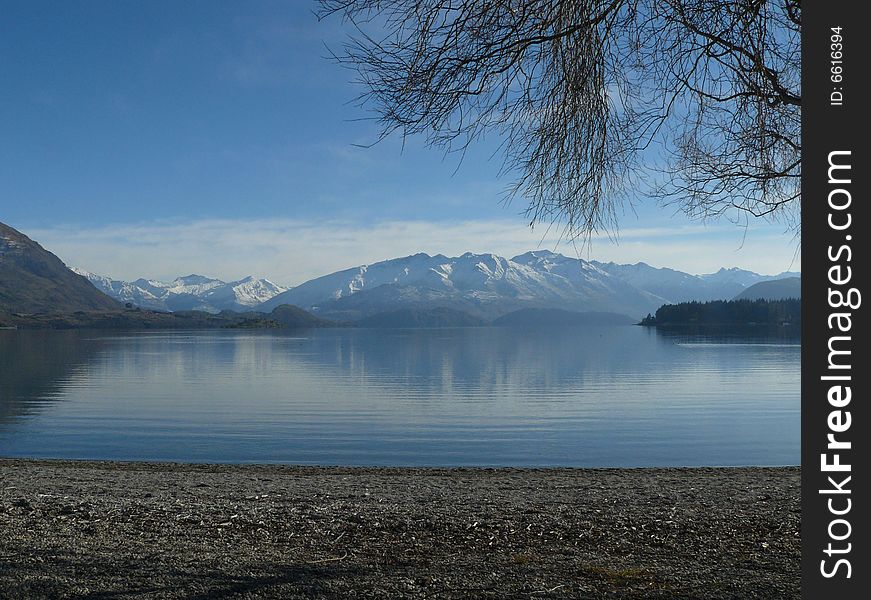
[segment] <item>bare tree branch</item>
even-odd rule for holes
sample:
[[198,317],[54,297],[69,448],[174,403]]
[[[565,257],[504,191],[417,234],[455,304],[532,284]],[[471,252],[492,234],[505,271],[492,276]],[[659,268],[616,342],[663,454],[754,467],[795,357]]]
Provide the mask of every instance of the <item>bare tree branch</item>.
[[355,71],[365,91],[358,101],[373,110],[384,135],[423,135],[429,144],[461,152],[487,132],[496,131],[502,138],[506,170],[517,176],[510,195],[527,198],[531,222],[562,220],[573,236],[616,229],[618,210],[644,180],[655,179],[645,191],[668,203],[678,203],[691,216],[706,218],[738,214],[784,221],[797,231],[800,165],[800,0],[320,0],[320,16],[340,15],[353,29],[345,46],[334,58]]

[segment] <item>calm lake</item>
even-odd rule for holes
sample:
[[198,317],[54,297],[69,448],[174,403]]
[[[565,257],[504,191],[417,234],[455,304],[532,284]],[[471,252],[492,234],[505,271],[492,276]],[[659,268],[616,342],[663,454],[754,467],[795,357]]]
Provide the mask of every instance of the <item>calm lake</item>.
[[800,343],[797,339],[683,336],[635,326],[558,329],[477,328],[413,330],[334,329],[302,332],[226,331],[120,333],[100,331],[0,331],[0,456],[210,462],[270,462],[341,465],[620,466],[763,465],[799,464],[800,445]]

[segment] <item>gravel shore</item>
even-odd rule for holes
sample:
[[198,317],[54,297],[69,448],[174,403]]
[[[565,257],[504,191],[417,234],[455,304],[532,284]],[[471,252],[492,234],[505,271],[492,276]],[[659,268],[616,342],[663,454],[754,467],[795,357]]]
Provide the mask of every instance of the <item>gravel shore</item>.
[[55,461],[0,459],[0,598],[190,598],[442,598],[446,599],[561,598],[775,599],[799,597],[800,537],[799,468],[635,469],[444,469],[207,465]]

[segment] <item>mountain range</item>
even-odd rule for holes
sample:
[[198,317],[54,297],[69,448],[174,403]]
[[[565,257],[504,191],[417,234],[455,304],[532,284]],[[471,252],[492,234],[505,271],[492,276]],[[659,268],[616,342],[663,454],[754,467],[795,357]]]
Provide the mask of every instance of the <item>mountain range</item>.
[[513,311],[528,308],[546,308],[575,311],[604,311],[640,317],[664,304],[693,300],[704,301],[732,298],[758,283],[794,277],[799,274],[788,272],[770,276],[735,268],[723,269],[711,274],[695,275],[668,268],[656,268],[645,263],[621,264],[582,260],[547,251],[531,251],[509,259],[493,254],[465,254],[455,257],[422,253],[342,270],[310,280],[292,288],[285,288],[266,279],[247,278],[237,281],[225,282],[200,275],[190,275],[168,282],[140,279],[130,282],[114,280],[76,269],[100,290],[120,301],[155,310],[204,310],[210,312],[225,310],[256,310],[268,312],[284,303],[298,306],[322,318],[343,321],[357,321],[387,312],[432,310],[438,308],[448,308],[466,313],[475,319],[492,320]]
[[410,322],[457,320],[456,314],[430,312],[447,309],[468,315],[468,322],[490,322],[515,311],[528,309],[620,313],[637,319],[662,305],[691,300],[732,299],[757,284],[795,278],[797,273],[767,276],[740,269],[722,269],[712,274],[698,275],[637,263],[631,265],[582,260],[547,251],[533,251],[507,258],[492,254],[467,253],[454,257],[421,253],[341,270],[288,289],[267,279],[249,278],[228,282],[200,275],[190,275],[167,282],[145,279],[124,282],[77,269],[68,270],[62,261],[19,232],[0,223],[0,310],[19,312],[64,312],[119,309],[125,305],[158,311],[257,312],[266,315],[281,305],[293,305],[329,321],[354,322],[391,312]]
[[265,279],[256,279],[250,276],[236,281],[228,282],[199,275],[193,274],[177,278],[170,282],[165,282],[140,278],[131,282],[116,280],[73,267],[74,272],[86,278],[99,290],[121,302],[128,303],[147,309],[168,311],[191,310],[199,310],[216,313],[222,310],[251,310],[288,289]]
[[293,304],[326,318],[342,320],[355,320],[390,310],[450,307],[489,321],[522,308],[552,308],[575,311],[604,311],[640,317],[664,304],[692,300],[730,299],[754,284],[799,275],[794,273],[767,276],[740,269],[723,269],[708,275],[694,275],[666,268],[656,268],[646,264],[624,265],[582,260],[547,251],[531,251],[509,259],[492,254],[466,254],[456,257],[421,254],[351,268],[313,279],[275,296],[262,305],[265,310],[281,304]]

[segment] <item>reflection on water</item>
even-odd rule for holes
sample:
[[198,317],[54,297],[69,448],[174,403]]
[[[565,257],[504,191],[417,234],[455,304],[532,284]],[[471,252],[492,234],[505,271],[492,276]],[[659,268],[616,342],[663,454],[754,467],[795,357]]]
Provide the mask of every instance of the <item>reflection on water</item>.
[[797,339],[664,333],[651,329],[630,326],[533,330],[502,328],[415,330],[325,330],[297,333],[211,331],[142,333],[0,331],[0,455],[81,458],[334,464],[446,465],[562,465],[591,466],[797,464],[799,459],[799,347]]
[[78,343],[80,335],[71,331],[45,331],[21,332],[0,330],[0,435],[4,433],[3,424],[11,422],[16,418],[37,412],[42,404],[61,397],[65,384],[85,372],[92,356],[103,346],[100,341],[84,345]]

